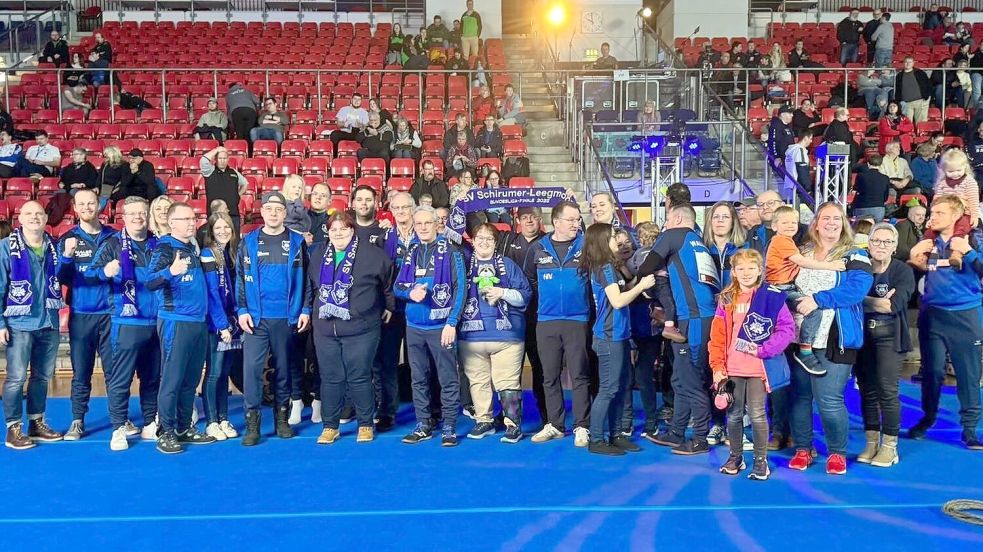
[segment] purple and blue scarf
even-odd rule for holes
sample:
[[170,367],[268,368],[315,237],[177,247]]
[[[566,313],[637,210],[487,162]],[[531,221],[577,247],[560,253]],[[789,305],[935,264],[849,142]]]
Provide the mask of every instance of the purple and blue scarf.
[[[500,281],[498,287],[508,289],[507,273],[503,255],[496,254],[490,261],[478,261],[477,256],[473,255],[469,272],[468,297],[465,307],[461,327],[461,332],[484,331],[485,327],[480,312],[480,300],[477,281],[479,264],[493,263],[496,274]],[[496,329],[502,331],[512,330],[512,325],[508,317],[508,304],[501,298],[497,303]]]
[[735,349],[744,353],[753,354],[757,347],[767,341],[772,335],[778,321],[779,314],[786,301],[786,295],[776,288],[769,287],[773,293],[754,293],[743,323],[739,330],[735,345]]
[[[213,250],[213,254],[223,255],[224,261],[219,270],[217,270],[219,295],[224,301],[234,293],[231,286],[231,274],[229,267],[232,261],[228,251],[221,252]],[[221,351],[237,350],[242,348],[242,331],[238,324],[231,320],[228,329],[233,336],[228,344],[219,339],[216,350]]]
[[349,303],[350,299],[350,289],[352,285],[354,262],[358,247],[358,238],[354,236],[345,250],[341,262],[336,265],[335,260],[335,247],[328,241],[324,254],[320,274],[319,302],[318,317],[323,320],[332,316],[344,320],[351,320]]
[[[25,240],[22,228],[18,228],[9,237],[11,266],[10,279],[5,308],[3,315],[7,317],[14,316],[24,316],[30,314],[36,292],[33,288],[34,277],[30,257],[30,249]],[[57,252],[51,240],[45,234],[43,238],[45,251],[42,261],[46,284],[45,289],[45,309],[59,309],[65,306],[61,291],[61,284],[57,278],[56,267]]]
[[[123,305],[121,311],[121,316],[126,317],[138,316],[139,312],[136,303],[136,289],[137,285],[135,261],[136,253],[133,246],[132,239],[124,228],[120,233],[121,252],[120,257],[120,273],[123,290],[122,297]],[[148,234],[147,241],[148,252],[156,247],[157,239],[152,234]]]
[[[450,305],[453,297],[451,282],[451,261],[447,257],[449,250],[448,240],[443,236],[437,236],[436,240],[429,245],[435,249],[428,266],[421,267],[433,272],[433,282],[428,290],[427,299],[430,309],[430,320],[446,319],[452,310]],[[416,284],[417,253],[424,245],[418,242],[411,244],[405,256],[395,284],[411,288]]]

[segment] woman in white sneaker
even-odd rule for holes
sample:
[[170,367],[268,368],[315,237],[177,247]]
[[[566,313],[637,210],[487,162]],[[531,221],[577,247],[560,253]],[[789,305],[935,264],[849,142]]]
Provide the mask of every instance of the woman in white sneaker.
[[[206,435],[221,440],[238,437],[238,433],[228,420],[228,402],[229,374],[236,363],[241,364],[243,360],[240,336],[241,332],[236,321],[236,308],[234,292],[234,262],[238,241],[231,218],[224,212],[216,212],[209,219],[205,235],[204,246],[201,251],[201,260],[209,293],[215,301],[209,301],[208,323],[209,327],[209,353],[206,360],[205,383],[203,388],[202,399],[206,421]],[[220,305],[224,308],[211,308]]]
[[502,442],[517,443],[522,437],[521,374],[525,352],[525,308],[532,294],[529,282],[519,267],[510,259],[495,252],[499,234],[497,228],[485,222],[475,228],[473,241],[474,249],[467,278],[469,288],[459,332],[459,359],[469,382],[476,423],[467,438],[478,439],[495,433],[493,414],[493,388],[499,393],[506,429]]

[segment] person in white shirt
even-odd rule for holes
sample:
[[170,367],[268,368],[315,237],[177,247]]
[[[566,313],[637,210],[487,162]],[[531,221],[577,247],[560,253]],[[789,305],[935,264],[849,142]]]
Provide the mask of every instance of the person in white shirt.
[[362,102],[362,96],[358,93],[354,93],[351,99],[350,105],[344,107],[340,109],[337,115],[337,122],[339,129],[331,132],[330,139],[333,143],[335,156],[337,156],[338,145],[341,140],[357,140],[357,136],[359,131],[368,125],[369,119],[368,112],[361,106]]
[[16,172],[21,176],[27,176],[40,175],[41,177],[56,176],[61,163],[61,155],[59,149],[48,142],[48,135],[43,129],[36,132],[36,144],[28,148],[24,156],[20,161]]
[[21,156],[22,148],[21,144],[13,143],[11,135],[5,131],[0,131],[0,178],[9,178],[15,175],[15,166]]
[[804,129],[798,133],[796,142],[790,145],[786,151],[785,164],[785,192],[784,197],[791,197],[791,192],[795,187],[796,181],[803,189],[810,190],[809,173],[810,164],[809,157],[808,148],[812,141],[813,135],[812,131],[808,129]]

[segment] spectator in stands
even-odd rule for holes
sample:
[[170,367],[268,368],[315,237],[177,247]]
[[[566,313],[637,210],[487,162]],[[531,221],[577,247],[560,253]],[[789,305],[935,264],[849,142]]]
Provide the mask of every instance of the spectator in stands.
[[834,120],[829,123],[823,135],[823,141],[829,143],[838,143],[850,145],[850,157],[851,163],[855,162],[860,156],[860,148],[855,140],[848,123],[849,117],[849,110],[844,107],[840,107],[835,110]]
[[392,158],[409,158],[419,161],[422,142],[420,135],[412,126],[406,118],[402,116],[398,116],[396,120],[396,127],[393,132],[392,149]]
[[0,178],[9,178],[15,175],[15,166],[21,157],[22,149],[21,144],[13,143],[11,134],[5,130],[0,130]]
[[899,461],[897,447],[900,428],[900,406],[898,386],[903,357],[911,348],[907,314],[910,299],[915,290],[915,279],[911,268],[903,262],[892,258],[898,241],[898,229],[887,223],[880,223],[871,230],[869,242],[874,282],[864,300],[865,322],[864,343],[854,368],[861,397],[861,409],[865,427],[866,447],[856,460],[878,467],[889,467]]
[[228,118],[226,114],[218,109],[218,101],[214,98],[209,98],[207,102],[207,111],[201,115],[195,128],[194,137],[196,140],[203,139],[210,139],[217,140],[220,144],[224,143],[226,135],[225,132],[228,125]]
[[57,30],[51,30],[50,39],[45,45],[42,52],[40,61],[53,64],[57,67],[63,67],[68,65],[70,60],[69,49],[67,41],[63,38]]
[[380,114],[372,112],[369,116],[369,124],[359,132],[357,140],[361,146],[357,152],[357,157],[359,161],[368,158],[376,158],[388,161],[389,159],[393,141],[393,130],[390,122],[382,123]]
[[784,105],[778,109],[777,115],[773,117],[769,125],[768,142],[768,150],[771,161],[778,172],[778,174],[784,177],[784,164],[788,147],[795,141],[795,135],[791,128],[791,124],[793,117],[793,110],[789,107]]
[[6,110],[6,106],[0,101],[0,131],[6,131],[12,138],[15,133],[14,121],[10,113]]
[[937,178],[938,166],[938,156],[934,147],[930,142],[924,142],[917,146],[915,155],[910,164],[913,177],[912,184],[918,186],[925,195],[930,196]]
[[853,8],[847,17],[842,20],[837,26],[837,38],[840,43],[840,64],[843,65],[856,62],[858,58],[859,44],[864,28],[864,24],[859,21],[859,10]]
[[211,204],[216,200],[222,200],[227,207],[236,235],[240,235],[241,219],[239,207],[241,194],[248,188],[248,182],[244,176],[229,165],[229,153],[224,147],[220,146],[205,153],[200,160],[199,165],[205,186],[205,198],[208,205],[208,217],[213,214]]
[[[49,382],[54,373],[60,337],[58,310],[65,306],[55,267],[55,245],[44,231],[48,218],[41,204],[35,201],[28,201],[21,208],[18,218],[20,226],[11,236],[0,243],[0,294],[5,299],[6,307],[0,319],[0,343],[6,346],[6,376],[3,387],[3,403],[6,426],[6,447],[18,450],[33,448],[36,442],[61,441],[62,435],[48,427],[44,418]],[[29,429],[26,436],[23,431],[24,384],[27,383]],[[32,372],[28,380],[28,368]]]
[[407,71],[426,71],[429,65],[429,60],[425,50],[421,50],[415,43],[411,43],[408,47],[408,57],[403,65],[403,69]]
[[788,59],[788,66],[792,68],[823,68],[822,64],[811,60],[810,55],[805,49],[803,40],[796,40],[794,48],[789,54]]
[[915,59],[908,55],[904,60],[904,70],[900,71],[894,78],[894,99],[901,103],[901,109],[915,125],[928,119],[928,110],[929,100],[932,96],[932,81],[925,72],[915,67]]
[[226,100],[229,117],[232,123],[237,138],[245,140],[250,139],[250,130],[256,126],[258,118],[257,109],[260,104],[260,100],[254,93],[237,83],[233,82],[229,86],[226,96]]
[[151,232],[159,238],[170,234],[170,227],[168,221],[168,212],[171,205],[175,202],[168,196],[164,195],[160,195],[151,202],[150,201],[149,210],[150,217],[148,223]]
[[901,146],[899,142],[895,141],[889,143],[885,146],[883,160],[880,170],[883,173],[890,179],[895,190],[902,191],[908,190],[913,178],[909,165],[906,159],[901,156]]
[[933,92],[933,104],[941,108],[943,105],[943,95],[947,104],[955,103],[955,98],[959,91],[960,84],[958,78],[953,68],[954,64],[952,58],[947,58],[942,61],[941,66],[944,70],[933,70],[930,79]]
[[907,208],[907,218],[898,222],[896,226],[898,233],[898,245],[894,256],[901,261],[908,261],[910,257],[910,251],[921,240],[925,229],[926,215],[926,208],[922,205],[917,203]]
[[412,39],[412,44],[419,53],[427,56],[429,61],[430,43],[426,27],[420,27],[419,34]]
[[472,100],[473,108],[473,119],[477,121],[483,121],[488,114],[497,115],[495,99],[492,95],[491,89],[486,83],[480,86],[478,96]]
[[446,183],[438,178],[437,178],[433,161],[427,160],[422,163],[420,175],[416,180],[411,188],[410,193],[415,202],[420,203],[422,196],[426,195],[432,197],[432,204],[434,208],[449,207],[449,191]]
[[738,220],[742,228],[747,232],[757,225],[761,224],[761,218],[756,203],[756,198],[750,197],[733,203]]
[[107,63],[112,63],[113,52],[112,47],[108,41],[106,40],[101,32],[95,32],[93,36],[95,40],[95,44],[92,49],[92,51],[98,54],[100,58],[106,60]]
[[610,44],[607,42],[603,42],[600,47],[600,56],[591,64],[592,69],[599,70],[613,70],[618,68],[618,60],[610,54]]
[[126,197],[135,196],[141,197],[149,201],[153,201],[161,193],[156,181],[154,166],[144,159],[144,154],[141,149],[134,148],[129,153],[128,168],[124,169],[118,189],[113,194],[111,201],[115,202]]
[[971,32],[966,26],[965,22],[961,21],[952,25],[947,25],[943,35],[943,43],[950,46],[953,45],[960,45],[966,43],[971,40]]
[[944,16],[942,12],[940,12],[938,4],[933,3],[922,15],[922,27],[926,30],[932,30],[942,25],[943,24]]
[[434,15],[432,24],[427,27],[427,35],[429,36],[431,44],[436,46],[445,48],[449,47],[448,38],[449,31],[442,21],[442,17],[439,15]]
[[879,72],[872,69],[859,73],[857,79],[857,93],[864,98],[866,108],[870,119],[875,120],[880,117],[887,105],[890,96],[893,91],[895,80],[895,76],[891,70],[883,70]]
[[871,217],[875,223],[884,219],[885,213],[885,204],[888,199],[891,188],[891,181],[879,169],[882,162],[882,156],[874,154],[868,157],[866,166],[858,167],[858,173],[853,188],[856,193],[852,202],[853,214],[856,218]]
[[883,156],[887,144],[895,140],[899,140],[902,148],[902,152],[907,152],[911,151],[913,134],[915,129],[913,124],[909,118],[902,113],[900,107],[897,102],[892,101],[888,104],[884,113],[879,120],[879,153]]
[[362,95],[357,92],[352,95],[349,105],[343,107],[338,111],[337,118],[337,122],[339,129],[331,132],[330,137],[334,147],[334,155],[337,156],[338,148],[338,143],[343,140],[356,140],[359,133],[369,122],[369,114],[362,106]]
[[979,123],[975,127],[971,127],[972,129],[967,139],[965,148],[970,161],[971,166],[978,182],[983,182],[983,123]]
[[84,81],[78,81],[75,85],[64,87],[62,93],[63,107],[66,109],[72,109],[76,108],[81,109],[86,117],[91,107],[91,105],[85,100],[84,95],[86,88]]
[[477,160],[479,157],[478,150],[468,142],[468,136],[464,133],[458,133],[456,144],[447,151],[447,155],[445,160],[446,174],[448,178],[456,176],[466,170],[475,171],[477,164]]
[[88,62],[85,67],[93,71],[88,71],[89,82],[92,86],[98,87],[109,82],[109,71],[110,63],[105,59],[100,57],[99,54],[94,51],[89,53]]
[[122,153],[117,146],[111,145],[105,147],[102,153],[103,161],[100,170],[100,197],[102,207],[107,202],[111,196],[115,194],[120,185],[126,164],[123,159]]
[[402,65],[408,57],[406,52],[406,48],[409,37],[403,34],[400,23],[393,23],[392,33],[389,38],[387,55],[385,60],[387,65]]
[[973,108],[978,107],[981,94],[983,90],[983,52],[981,50],[983,43],[972,52],[970,59],[972,92],[968,107]]
[[454,48],[462,48],[462,31],[461,20],[455,19],[452,23],[452,27],[448,34],[448,46]]
[[654,100],[646,100],[640,113],[639,111],[637,122],[640,124],[640,129],[643,134],[649,134],[658,131],[660,127],[661,118]]
[[953,61],[957,64],[963,60],[970,62],[975,55],[972,50],[972,41],[960,44],[957,51],[953,56]]
[[73,149],[72,154],[72,163],[62,168],[60,174],[60,186],[68,193],[74,196],[77,191],[81,189],[88,189],[93,190],[95,194],[99,195],[99,173],[95,168],[93,164],[87,160],[87,151],[83,148],[78,147]]
[[283,141],[289,122],[289,116],[284,112],[280,111],[275,98],[267,98],[264,102],[265,110],[259,120],[259,126],[250,130],[250,141],[254,142],[257,140],[273,140],[279,145]]
[[871,35],[869,42],[874,42],[874,67],[886,67],[891,66],[894,44],[894,28],[890,21],[891,17],[891,13],[885,13],[880,17],[878,25]]
[[743,67],[744,53],[744,47],[743,43],[737,41],[731,42],[731,47],[729,51],[729,54],[734,63],[740,63]]
[[[511,209],[499,208],[493,208],[485,211],[488,218],[488,222],[495,223],[503,223],[512,225],[513,221],[511,214]],[[484,187],[491,189],[506,187],[506,183],[502,181],[501,175],[498,170],[490,169],[484,179]]]
[[[305,205],[305,186],[303,178],[296,174],[290,174],[285,178],[281,192],[286,202],[286,214],[284,220],[284,226],[291,231],[305,236],[310,235],[312,222]],[[291,382],[291,389],[300,387]],[[292,368],[291,374],[295,373]],[[297,369],[297,373],[302,371]],[[297,379],[299,382],[300,375]]]
[[714,67],[719,60],[720,54],[712,49],[712,44],[709,42],[703,42],[703,48],[697,59],[696,67],[705,69]]
[[[922,357],[922,419],[908,431],[911,439],[923,439],[936,422],[947,360],[951,362],[955,375],[963,444],[971,450],[983,450],[976,430],[980,420],[981,336],[981,302],[980,279],[983,274],[983,263],[967,237],[955,236],[957,223],[965,221],[965,203],[958,195],[947,194],[937,196],[931,207],[930,229],[937,234],[933,240],[924,239],[910,252],[911,260],[919,259],[920,268],[926,268],[925,259],[931,253],[933,268],[925,276],[918,327],[919,347]],[[957,265],[947,261],[957,254],[963,256],[963,261]]]
[[[873,63],[875,54],[876,45],[873,38],[872,39],[874,33],[880,25],[880,20],[882,16],[882,11],[879,9],[875,9],[872,13],[872,19],[864,24],[863,34],[862,35],[867,46],[866,62],[868,65]],[[876,63],[874,66],[877,67]]]
[[61,166],[61,154],[57,147],[49,143],[48,135],[46,131],[42,129],[36,132],[35,137],[36,143],[27,149],[17,166],[17,176],[30,176],[34,178],[56,176]]
[[785,168],[784,197],[792,197],[797,183],[801,188],[806,190],[810,189],[810,163],[808,149],[812,141],[813,135],[811,130],[806,129],[798,133],[796,141],[787,148],[784,163]]
[[844,391],[856,354],[863,342],[863,318],[858,309],[872,284],[871,265],[867,255],[855,249],[853,236],[842,207],[834,203],[819,205],[809,231],[809,238],[801,253],[808,258],[821,261],[846,261],[846,271],[834,278],[828,276],[828,271],[801,268],[795,283],[806,296],[797,305],[797,312],[804,316],[822,308],[822,317],[818,332],[812,344],[815,357],[826,372],[822,378],[812,375],[797,366],[792,366],[792,388],[793,392],[792,427],[796,453],[789,465],[792,469],[805,470],[814,462],[811,452],[813,440],[813,400],[817,402],[828,451],[826,470],[828,474],[842,475],[846,473],[846,452],[849,421],[844,399]]
[[443,138],[443,148],[446,156],[446,152],[451,148],[456,145],[459,134],[465,134],[467,139],[467,143],[473,145],[474,143],[474,134],[468,122],[466,114],[458,112],[455,117],[455,124],[445,131]]
[[66,87],[73,87],[79,84],[85,84],[89,81],[84,70],[84,66],[81,55],[77,52],[71,54],[71,58],[70,69],[63,71],[62,76],[62,84]]
[[958,84],[957,89],[953,91],[952,98],[949,103],[955,102],[959,107],[970,108],[970,104],[973,92],[973,88],[971,74],[968,70],[969,64],[969,60],[960,60],[956,65],[955,75],[957,79],[956,83]]
[[762,53],[757,50],[756,43],[750,40],[747,44],[747,50],[741,55],[741,59],[737,60],[746,68],[757,68],[760,64]]
[[482,20],[480,15],[474,9],[474,0],[467,0],[466,5],[467,9],[462,15],[460,21],[461,48],[465,59],[478,55],[479,51],[479,41],[482,30]]
[[814,102],[809,99],[804,99],[801,103],[799,108],[793,113],[793,118],[791,124],[792,130],[797,134],[804,130],[812,130],[813,134],[820,134],[825,130],[825,126],[821,121],[821,116],[816,110]]
[[526,121],[522,100],[516,92],[513,85],[510,83],[505,86],[505,97],[501,99],[497,100],[499,119],[499,125],[511,125],[513,124],[524,125]]
[[[453,56],[449,59],[445,65],[445,70],[452,72],[447,74],[449,76],[455,76],[460,73],[466,76],[469,68],[468,61],[462,57],[462,53],[459,49],[454,51]],[[470,83],[470,78],[467,79]]]
[[475,145],[478,150],[481,157],[494,157],[501,158],[503,154],[503,140],[502,133],[496,122],[495,117],[489,113],[484,120],[484,124],[478,131],[475,136]]

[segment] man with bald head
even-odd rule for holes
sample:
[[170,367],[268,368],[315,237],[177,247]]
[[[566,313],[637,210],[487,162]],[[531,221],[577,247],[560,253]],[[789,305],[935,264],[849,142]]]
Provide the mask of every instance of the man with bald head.
[[[6,378],[3,385],[3,406],[7,431],[5,446],[17,450],[33,448],[36,442],[61,441],[62,435],[48,427],[44,418],[49,381],[53,375],[59,341],[59,327],[58,310],[65,306],[57,276],[57,253],[55,245],[45,232],[47,216],[41,203],[29,200],[21,208],[18,219],[21,226],[0,243],[0,295],[5,302],[0,321],[0,343],[6,346]],[[30,427],[26,436],[23,430],[23,405],[25,380],[27,384],[27,412]],[[28,367],[32,376],[27,380]]]
[[[761,222],[748,231],[751,247],[761,253],[765,258],[769,243],[775,233],[771,228],[772,218],[776,209],[785,204],[778,192],[771,190],[759,193],[756,199],[757,214]],[[795,238],[795,243],[800,244],[805,237],[808,226],[800,223],[798,232]]]

